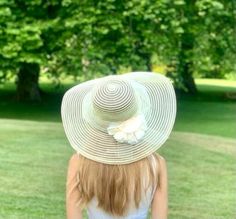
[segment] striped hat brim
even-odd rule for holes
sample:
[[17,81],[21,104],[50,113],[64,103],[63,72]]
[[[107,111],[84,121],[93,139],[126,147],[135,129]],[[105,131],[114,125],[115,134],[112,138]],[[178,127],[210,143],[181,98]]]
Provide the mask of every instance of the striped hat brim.
[[148,72],[132,72],[116,76],[122,79],[126,79],[132,81],[145,89],[145,95],[142,91],[142,89],[137,89],[137,91],[140,96],[143,111],[147,124],[147,130],[143,139],[136,144],[132,145],[130,144],[117,142],[112,136],[97,126],[94,121],[88,106],[91,104],[86,98],[91,94],[91,90],[99,83],[109,76],[88,81],[75,86],[71,88],[64,94],[61,107],[61,113],[63,126],[67,137],[72,147],[79,153],[88,158],[98,162],[110,164],[127,164],[141,159],[149,155],[154,152],[164,144],[168,138],[173,128],[176,116],[176,95],[172,83],[170,79],[158,73]]

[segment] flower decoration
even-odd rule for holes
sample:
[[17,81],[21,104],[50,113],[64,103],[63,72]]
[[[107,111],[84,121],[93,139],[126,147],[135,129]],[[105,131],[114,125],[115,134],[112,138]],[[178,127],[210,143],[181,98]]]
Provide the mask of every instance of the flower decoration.
[[121,143],[135,144],[139,142],[139,141],[143,139],[146,129],[147,131],[147,126],[145,118],[143,114],[139,114],[127,120],[122,122],[110,123],[110,124],[107,129],[108,133],[108,134],[113,136],[115,140]]

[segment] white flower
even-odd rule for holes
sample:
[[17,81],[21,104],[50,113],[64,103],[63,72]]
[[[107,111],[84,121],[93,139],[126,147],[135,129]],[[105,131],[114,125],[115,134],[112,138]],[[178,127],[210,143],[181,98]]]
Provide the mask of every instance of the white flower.
[[139,114],[123,122],[116,123],[112,123],[108,126],[107,130],[109,135],[113,135],[114,139],[121,143],[135,144],[139,142],[142,138],[143,139],[145,132],[147,128],[146,122],[145,118],[143,114]]

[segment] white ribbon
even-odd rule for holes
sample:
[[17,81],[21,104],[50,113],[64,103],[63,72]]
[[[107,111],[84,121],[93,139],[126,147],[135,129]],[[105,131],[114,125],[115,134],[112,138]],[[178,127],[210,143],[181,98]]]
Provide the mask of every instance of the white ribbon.
[[145,118],[143,114],[139,114],[125,121],[121,122],[114,123],[110,123],[110,124],[107,129],[109,135],[111,135],[115,138],[114,139],[121,143],[135,144],[139,142],[142,138],[143,139],[146,129],[147,131],[147,126]]

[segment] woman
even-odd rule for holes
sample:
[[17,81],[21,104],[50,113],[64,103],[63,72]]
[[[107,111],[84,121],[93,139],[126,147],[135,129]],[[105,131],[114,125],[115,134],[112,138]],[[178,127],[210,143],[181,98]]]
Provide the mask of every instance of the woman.
[[87,208],[89,219],[110,219],[114,218],[135,219],[147,218],[149,207],[153,219],[166,219],[168,207],[167,182],[167,171],[165,159],[156,153],[157,149],[161,147],[169,137],[174,124],[176,113],[176,99],[173,87],[169,79],[157,73],[145,72],[133,72],[122,75],[114,75],[88,81],[73,87],[67,91],[63,98],[61,110],[63,126],[67,137],[71,145],[76,151],[69,161],[66,189],[66,197],[67,219],[82,219],[82,209]]

